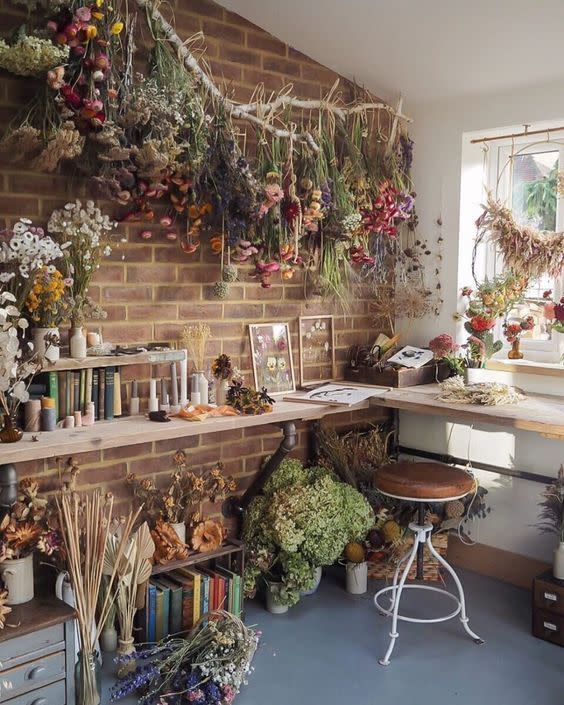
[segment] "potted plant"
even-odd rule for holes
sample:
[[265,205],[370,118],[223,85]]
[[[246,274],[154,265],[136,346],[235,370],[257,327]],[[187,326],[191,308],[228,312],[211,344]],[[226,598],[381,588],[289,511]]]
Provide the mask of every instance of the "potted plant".
[[429,341],[428,346],[433,353],[436,362],[444,362],[455,375],[463,376],[465,368],[465,358],[459,353],[460,347],[450,335],[442,333]]
[[15,605],[25,603],[34,598],[34,576],[33,555],[36,550],[50,555],[59,548],[56,538],[49,530],[45,520],[47,501],[39,496],[39,487],[37,483],[26,478],[19,483],[17,501],[6,515],[0,524],[0,575],[8,592],[7,605]]
[[503,331],[507,341],[513,346],[508,353],[508,359],[523,359],[523,354],[520,350],[520,340],[523,333],[527,331],[533,330],[535,324],[532,316],[528,316],[523,318],[505,320],[503,326]]
[[564,465],[561,465],[557,478],[553,482],[546,486],[542,494],[543,498],[539,505],[541,509],[539,516],[539,530],[543,533],[553,533],[557,535],[559,543],[554,552],[553,570],[553,574],[556,579],[564,580]]
[[366,552],[364,546],[358,542],[350,542],[345,548],[346,570],[346,590],[351,594],[364,594],[367,590],[367,569]]
[[235,370],[229,356],[225,354],[220,354],[212,363],[212,375],[214,379],[215,399],[217,406],[222,406],[226,404],[227,396],[229,385],[235,374]]
[[32,325],[32,339],[36,353],[52,362],[56,361],[60,356],[59,341],[59,325],[66,315],[68,302],[65,296],[66,283],[61,273],[52,265],[42,267],[35,275],[32,286],[25,304],[26,313],[30,318]]
[[104,257],[109,257],[112,251],[109,242],[109,233],[117,227],[117,223],[102,213],[98,207],[90,200],[84,204],[77,198],[76,201],[66,204],[63,208],[53,211],[48,222],[47,229],[59,243],[65,243],[64,256],[65,271],[69,287],[70,312],[71,328],[69,340],[70,356],[80,360],[86,357],[86,340],[83,329],[84,320],[95,312],[98,318],[101,317],[99,307],[93,307],[88,295],[89,286]]
[[279,613],[281,608],[295,605],[303,594],[314,587],[319,566],[335,564],[347,543],[364,538],[374,522],[373,512],[364,497],[350,485],[340,482],[328,469],[317,467],[306,469],[297,459],[285,458],[265,485],[262,493],[252,501],[245,515],[242,534],[248,550],[248,555],[245,573],[245,592],[252,597],[261,586],[266,586],[267,606]]

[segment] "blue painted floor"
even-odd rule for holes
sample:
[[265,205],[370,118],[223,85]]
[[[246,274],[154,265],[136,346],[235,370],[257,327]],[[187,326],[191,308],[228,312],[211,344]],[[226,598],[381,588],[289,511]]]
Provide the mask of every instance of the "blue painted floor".
[[[530,593],[476,574],[461,572],[469,607],[470,625],[487,643],[479,647],[466,635],[457,619],[437,625],[400,624],[397,644],[389,667],[380,667],[377,661],[386,651],[390,620],[379,615],[372,603],[372,594],[382,584],[373,582],[366,596],[348,596],[341,584],[345,575],[336,573],[325,575],[317,593],[304,599],[285,615],[269,615],[258,601],[248,603],[246,623],[256,625],[263,633],[249,682],[236,700],[236,705],[466,705],[564,705],[564,649],[536,639],[530,633]],[[405,603],[405,614],[431,617],[452,610],[451,602],[437,594],[407,591]],[[128,705],[136,700],[120,701]]]

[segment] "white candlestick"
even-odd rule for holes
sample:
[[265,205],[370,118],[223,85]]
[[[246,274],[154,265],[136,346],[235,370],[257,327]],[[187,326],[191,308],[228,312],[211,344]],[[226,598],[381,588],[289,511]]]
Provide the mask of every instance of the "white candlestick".
[[187,350],[181,350],[184,354],[184,358],[180,362],[180,397],[179,401],[182,406],[186,404],[188,399],[187,388]]
[[149,411],[157,411],[159,407],[158,401],[156,393],[157,385],[157,379],[150,379],[150,391],[148,403],[148,407]]
[[174,406],[178,406],[178,385],[176,363],[171,361],[171,388],[170,403]]

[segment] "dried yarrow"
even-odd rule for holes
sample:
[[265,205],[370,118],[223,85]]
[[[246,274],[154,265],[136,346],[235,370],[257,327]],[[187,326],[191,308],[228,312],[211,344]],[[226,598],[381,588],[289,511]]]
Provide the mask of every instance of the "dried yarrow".
[[85,138],[81,136],[72,121],[66,121],[54,134],[48,141],[44,149],[33,161],[31,165],[36,170],[50,173],[55,171],[60,161],[74,159],[80,155],[84,147]]
[[12,73],[23,76],[34,76],[38,77],[46,74],[50,70],[68,61],[68,48],[55,45],[50,40],[24,35],[11,45],[0,39],[0,67]]

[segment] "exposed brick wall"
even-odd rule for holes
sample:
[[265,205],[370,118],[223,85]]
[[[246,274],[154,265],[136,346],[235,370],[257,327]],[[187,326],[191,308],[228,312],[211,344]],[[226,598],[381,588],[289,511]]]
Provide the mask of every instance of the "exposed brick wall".
[[[187,255],[159,234],[149,241],[140,240],[139,233],[145,226],[120,227],[120,235],[126,239],[101,268],[89,293],[108,311],[108,319],[101,325],[105,339],[126,344],[151,340],[177,341],[183,324],[199,320],[210,321],[213,337],[209,346],[210,357],[222,352],[230,354],[250,382],[252,378],[247,328],[249,322],[278,320],[290,322],[296,372],[298,368],[298,315],[335,314],[337,361],[342,367],[348,346],[354,342],[366,343],[374,337],[375,329],[367,300],[353,299],[348,315],[316,298],[305,302],[302,273],[289,282],[277,282],[267,291],[248,278],[248,269],[240,271],[242,281],[232,285],[229,297],[224,303],[212,298],[211,285],[221,277],[219,260],[204,244],[196,258]],[[224,82],[226,91],[236,99],[248,100],[258,82],[263,82],[267,91],[275,91],[292,82],[296,96],[318,98],[329,90],[338,76],[235,14],[208,0],[175,0],[174,14],[178,31],[183,38],[202,30],[206,36],[207,58],[217,80]],[[207,435],[174,442],[150,444],[77,456],[83,470],[80,476],[81,486],[105,486],[124,499],[126,495],[123,480],[127,471],[158,475],[171,469],[171,452],[181,447],[188,448],[194,465],[211,463],[221,457],[228,471],[240,477],[242,489],[248,485],[261,457],[276,447],[279,433],[271,430],[232,431],[220,437]],[[2,165],[0,184],[0,218],[8,225],[20,216],[28,216],[38,223],[44,223],[51,211],[73,198],[87,195],[88,185],[65,174],[39,174]],[[5,126],[37,86],[33,82],[0,72],[0,123]],[[54,489],[57,482],[56,463],[21,464],[20,473],[41,475],[47,488]],[[0,0],[0,27],[13,28],[25,16],[6,0]],[[124,368],[124,379],[148,379],[149,368]],[[300,430],[299,454],[305,455],[307,443],[305,427]],[[141,396],[148,394],[146,381],[139,386]],[[342,421],[350,423],[350,415],[344,414]],[[372,412],[371,419],[377,419],[380,412]]]

